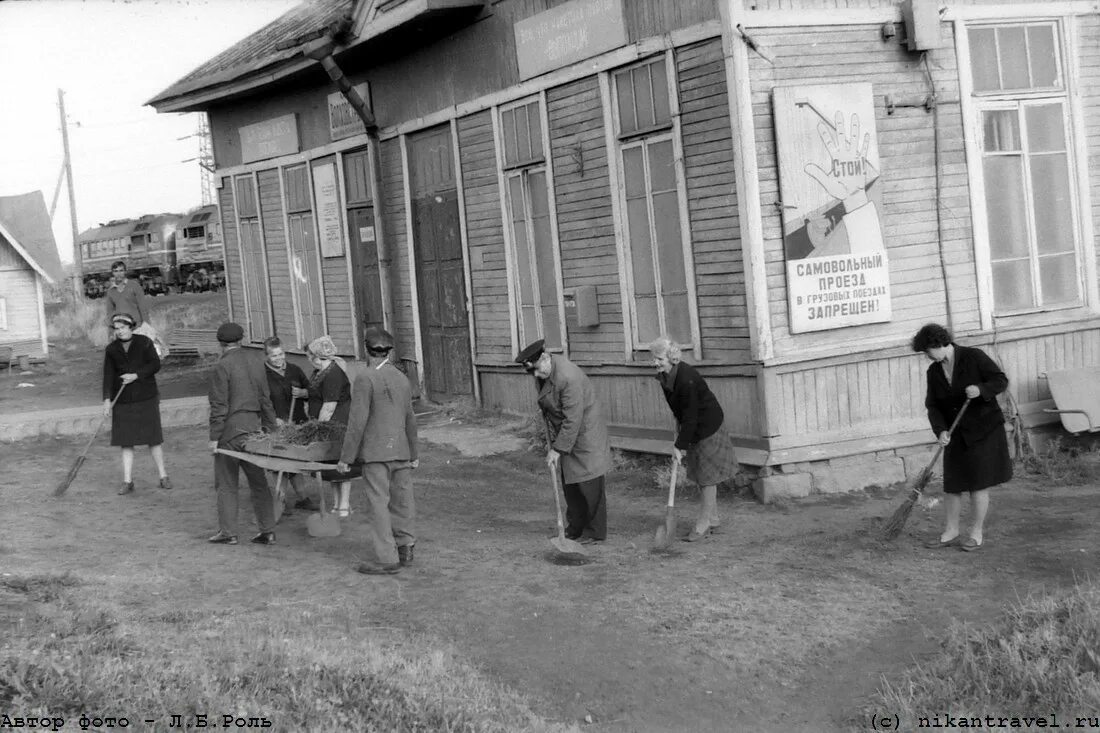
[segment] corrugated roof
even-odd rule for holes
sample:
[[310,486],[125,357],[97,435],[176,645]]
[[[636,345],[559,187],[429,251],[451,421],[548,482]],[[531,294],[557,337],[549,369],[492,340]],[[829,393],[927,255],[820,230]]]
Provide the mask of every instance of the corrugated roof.
[[198,67],[147,102],[153,105],[190,92],[223,83],[227,83],[249,74],[300,56],[297,39],[313,35],[351,13],[356,0],[308,0]]
[[49,215],[46,207],[43,193],[39,190],[24,194],[0,197],[0,229],[14,240],[12,244],[26,256],[30,265],[51,280],[55,282],[63,278],[63,270],[60,261]]

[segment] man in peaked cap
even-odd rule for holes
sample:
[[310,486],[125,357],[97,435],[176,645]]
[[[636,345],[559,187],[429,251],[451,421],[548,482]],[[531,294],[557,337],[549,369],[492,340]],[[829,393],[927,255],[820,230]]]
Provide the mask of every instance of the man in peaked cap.
[[370,575],[394,574],[413,562],[415,507],[411,472],[418,466],[417,428],[408,378],[389,361],[394,339],[386,330],[372,325],[364,331],[368,359],[367,366],[356,373],[352,387],[351,408],[337,470],[346,474],[351,464],[361,465],[369,503],[368,542],[368,560],[357,567],[358,572]]
[[529,345],[518,354],[515,360],[534,376],[538,392],[537,401],[547,426],[549,440],[547,462],[552,471],[561,471],[563,490],[566,501],[566,536],[571,539],[603,541],[607,534],[605,476],[611,465],[608,431],[591,382],[581,369],[564,357],[546,350],[544,340],[539,340]]
[[248,434],[258,432],[262,427],[272,429],[276,426],[275,414],[269,397],[261,359],[239,348],[245,332],[239,324],[228,322],[218,327],[216,335],[222,350],[222,356],[214,368],[209,389],[210,418],[210,447],[214,455],[215,485],[217,496],[219,531],[208,541],[220,544],[237,544],[237,529],[239,472],[243,469],[248,482],[259,532],[251,541],[260,544],[274,544],[274,504],[265,473],[261,467],[218,452],[218,448],[241,451]]

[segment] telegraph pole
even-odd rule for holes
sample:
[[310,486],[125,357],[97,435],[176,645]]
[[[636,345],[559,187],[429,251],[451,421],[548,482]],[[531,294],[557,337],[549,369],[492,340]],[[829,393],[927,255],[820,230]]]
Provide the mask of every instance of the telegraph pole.
[[77,220],[72,169],[64,101],[64,91],[58,88],[58,100],[64,157],[63,168],[67,183],[73,251],[73,274],[72,283],[74,294],[77,300],[83,297],[83,272],[82,257]]

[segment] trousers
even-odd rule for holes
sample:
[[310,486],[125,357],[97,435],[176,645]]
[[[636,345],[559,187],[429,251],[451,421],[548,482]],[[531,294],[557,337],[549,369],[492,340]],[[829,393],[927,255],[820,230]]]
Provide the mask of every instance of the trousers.
[[[217,505],[219,528],[224,534],[237,535],[237,524],[239,505],[239,472],[243,469],[249,486],[253,508],[260,532],[272,532],[275,526],[274,503],[265,472],[261,467],[218,452],[214,457],[215,488],[217,495]],[[218,446],[240,451],[240,446],[235,447],[229,443]]]
[[362,463],[362,473],[366,488],[368,517],[367,528],[367,548],[368,559],[381,565],[391,565],[398,562],[397,546],[412,546],[415,542],[414,526],[415,516],[415,504],[412,482],[412,469],[408,467],[408,460]]
[[563,491],[566,501],[566,535],[575,538],[583,535],[599,540],[605,540],[607,535],[607,514],[604,475],[582,482],[563,485]]

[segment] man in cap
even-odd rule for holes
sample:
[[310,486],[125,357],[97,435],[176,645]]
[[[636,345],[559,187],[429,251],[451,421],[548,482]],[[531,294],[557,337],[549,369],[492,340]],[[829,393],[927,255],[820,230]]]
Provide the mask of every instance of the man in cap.
[[418,466],[417,430],[409,380],[389,359],[394,344],[392,336],[384,329],[372,325],[364,333],[368,359],[366,368],[358,370],[352,386],[351,408],[337,471],[347,472],[350,464],[360,464],[366,486],[369,509],[368,536],[368,560],[357,567],[358,572],[371,575],[394,574],[413,562],[415,507],[411,471]]
[[251,541],[260,544],[275,544],[274,528],[275,520],[273,500],[264,471],[258,466],[218,452],[218,447],[238,451],[243,448],[246,434],[258,432],[262,427],[272,429],[277,423],[268,392],[262,362],[239,347],[244,334],[241,325],[230,322],[221,325],[217,331],[217,338],[222,350],[221,358],[214,367],[209,390],[210,416],[210,447],[214,455],[219,531],[208,540],[213,543],[237,545],[237,529],[239,470],[245,471],[260,532]]
[[547,462],[552,471],[561,471],[564,495],[567,503],[566,520],[566,536],[570,539],[601,541],[607,538],[605,476],[611,465],[609,438],[605,422],[591,382],[579,368],[563,356],[545,350],[544,340],[538,340],[525,348],[514,360],[535,377],[538,392],[537,401],[547,426],[549,439]]

